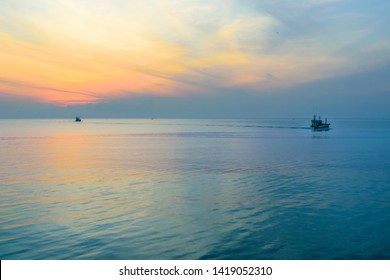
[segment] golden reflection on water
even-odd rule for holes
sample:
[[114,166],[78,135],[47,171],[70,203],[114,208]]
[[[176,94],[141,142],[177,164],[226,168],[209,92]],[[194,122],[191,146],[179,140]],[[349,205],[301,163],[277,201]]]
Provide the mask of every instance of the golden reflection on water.
[[[154,186],[163,180],[175,180],[175,174],[170,175],[166,173],[161,176],[159,162],[153,160],[155,156],[152,152],[157,151],[161,152],[165,143],[161,143],[149,138],[141,139],[137,137],[121,136],[106,137],[98,135],[61,134],[51,136],[33,147],[37,156],[37,164],[42,167],[37,173],[31,175],[32,185],[34,185],[32,197],[20,202],[30,204],[40,204],[45,211],[39,219],[44,219],[71,228],[76,232],[90,224],[94,226],[120,220],[127,214],[129,223],[141,219],[153,213],[157,216],[166,214],[163,209],[156,211],[156,205],[161,199],[164,190]],[[165,161],[160,157],[164,169],[172,169],[176,168],[174,161]],[[172,156],[175,149],[165,151]],[[118,141],[113,142],[113,137]]]
[[53,139],[49,139],[46,143],[42,148],[42,152],[46,155],[47,162],[46,163],[47,166],[53,166],[54,169],[76,169],[81,168],[87,164],[88,160],[88,156],[93,154],[92,149],[93,145],[88,145],[88,140],[93,141],[92,144],[97,140],[90,136],[76,135],[69,135],[71,136],[54,137]]

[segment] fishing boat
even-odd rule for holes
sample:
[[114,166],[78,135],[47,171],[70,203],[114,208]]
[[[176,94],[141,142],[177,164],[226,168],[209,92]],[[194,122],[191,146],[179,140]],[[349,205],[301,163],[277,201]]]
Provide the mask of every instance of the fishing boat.
[[80,117],[76,117],[75,120],[75,122],[81,122],[81,118]]
[[317,131],[329,130],[330,123],[328,123],[326,117],[325,120],[326,121],[322,121],[320,116],[318,116],[318,120],[315,114],[312,119],[311,122],[311,126],[312,130]]

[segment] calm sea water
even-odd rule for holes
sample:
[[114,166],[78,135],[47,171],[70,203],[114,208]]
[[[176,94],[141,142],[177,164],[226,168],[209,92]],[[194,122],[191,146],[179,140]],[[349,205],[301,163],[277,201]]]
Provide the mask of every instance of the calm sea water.
[[89,119],[79,123],[65,120],[0,120],[0,259],[390,259],[390,120],[331,120],[333,129],[325,132],[313,132],[307,128],[310,120],[168,120]]

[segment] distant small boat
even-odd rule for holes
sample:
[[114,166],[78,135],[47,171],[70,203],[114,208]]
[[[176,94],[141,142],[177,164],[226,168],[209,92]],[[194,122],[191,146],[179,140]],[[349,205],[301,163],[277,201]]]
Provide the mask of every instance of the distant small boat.
[[81,122],[82,121],[80,117],[76,117],[75,120],[75,122]]
[[320,115],[317,120],[316,114],[315,116],[314,114],[312,121],[311,119],[311,126],[312,130],[318,131],[325,130],[329,130],[330,123],[328,123],[326,117],[324,122],[322,121]]

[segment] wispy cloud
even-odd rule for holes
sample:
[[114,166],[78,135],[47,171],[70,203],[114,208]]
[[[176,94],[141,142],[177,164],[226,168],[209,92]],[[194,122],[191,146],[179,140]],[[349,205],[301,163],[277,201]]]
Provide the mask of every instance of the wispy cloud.
[[[31,84],[26,82],[21,82],[17,81],[0,79],[0,84],[9,89],[10,92],[20,91],[26,92],[30,92],[33,94],[24,94],[26,95],[30,95],[31,97],[42,98],[41,102],[55,102],[55,100],[61,100],[59,95],[65,95],[64,99],[69,100],[71,96],[76,99],[78,104],[91,103],[98,103],[101,97],[93,93],[87,92],[75,91],[63,90],[60,88],[53,88]],[[43,99],[40,93],[44,93],[44,91],[46,94]],[[71,102],[74,103],[74,101]]]
[[140,0],[128,1],[122,0],[104,1],[26,0],[16,1],[4,0],[0,8],[0,58],[2,66],[0,70],[0,91],[17,95],[37,96],[39,100],[59,104],[90,103],[131,95],[153,94],[158,95],[184,95],[188,92],[210,93],[236,88],[260,91],[277,87],[287,87],[334,76],[351,74],[368,67],[374,68],[390,61],[390,37],[387,31],[390,4],[386,1],[376,1],[374,8],[363,1],[333,0],[271,1],[205,0]]

